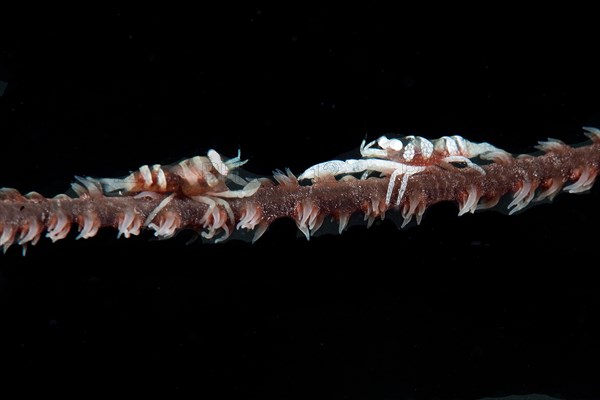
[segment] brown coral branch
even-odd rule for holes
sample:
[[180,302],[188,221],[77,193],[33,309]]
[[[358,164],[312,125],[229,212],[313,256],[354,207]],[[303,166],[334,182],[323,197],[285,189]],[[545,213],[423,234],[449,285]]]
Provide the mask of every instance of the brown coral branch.
[[[22,195],[13,189],[0,189],[0,245],[5,251],[13,244],[22,245],[24,250],[29,243],[35,244],[44,233],[53,241],[62,239],[75,229],[79,232],[77,238],[93,237],[99,229],[110,227],[125,237],[138,234],[145,229],[152,229],[157,237],[166,238],[183,229],[199,231],[206,239],[218,241],[226,239],[236,230],[254,231],[254,240],[258,239],[273,221],[282,218],[291,218],[308,238],[318,230],[326,217],[330,216],[339,223],[340,232],[344,229],[351,215],[362,213],[370,226],[375,218],[383,218],[388,211],[399,210],[404,220],[403,226],[415,216],[418,223],[426,209],[439,202],[456,202],[459,207],[459,214],[494,207],[505,195],[511,200],[507,207],[510,213],[521,210],[538,200],[551,199],[562,190],[574,193],[589,190],[600,171],[600,142],[597,135],[590,135],[592,142],[576,148],[554,141],[541,143],[539,147],[546,154],[515,156],[493,154],[488,163],[475,166],[437,161],[418,173],[398,175],[390,186],[390,176],[372,176],[362,179],[355,174],[329,175],[317,179],[300,181],[291,173],[276,173],[273,178],[239,182],[230,172],[242,163],[237,158],[226,167],[218,164],[222,160],[213,154],[209,164],[195,169],[189,159],[175,166],[154,166],[151,175],[137,173],[121,180],[97,180],[82,177],[73,187],[79,196],[74,198],[62,195],[47,199],[36,193]],[[397,187],[404,178],[406,185],[403,191],[394,192],[389,202],[385,199],[390,187]],[[246,186],[238,190],[230,189],[233,181]],[[159,177],[163,183],[160,190],[153,190]],[[122,191],[107,190],[107,185]]]

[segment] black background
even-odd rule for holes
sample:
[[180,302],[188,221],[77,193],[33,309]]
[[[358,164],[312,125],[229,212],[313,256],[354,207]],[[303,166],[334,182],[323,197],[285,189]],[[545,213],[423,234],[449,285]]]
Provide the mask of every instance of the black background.
[[[600,191],[596,187],[587,195],[560,195],[554,201],[512,216],[490,211],[458,218],[456,205],[441,204],[429,209],[421,226],[399,231],[387,221],[370,228],[355,225],[342,235],[325,235],[305,241],[291,221],[277,221],[257,244],[235,241],[214,245],[187,242],[187,233],[168,241],[153,241],[150,234],[118,241],[114,230],[101,231],[94,239],[74,241],[74,235],[53,245],[45,238],[23,258],[16,247],[0,258],[0,364],[5,367],[0,387],[24,392],[40,389],[48,394],[110,392],[189,393],[201,398],[279,398],[463,399],[538,392],[565,398],[597,398],[600,299],[596,280]],[[0,42],[0,80],[7,84],[0,100],[0,185],[50,196],[67,190],[73,175],[122,176],[144,164],[166,164],[214,149],[232,157],[240,147],[249,171],[267,176],[275,168],[290,167],[294,173],[357,148],[361,140],[387,134],[416,134],[430,138],[456,133],[473,141],[487,141],[514,153],[531,153],[536,142],[551,136],[572,144],[583,141],[581,126],[600,126],[600,76],[596,58],[600,36],[587,10],[539,9],[531,11],[494,4],[473,8],[448,3],[390,7],[375,3],[358,7],[261,5],[104,7],[5,11]]]

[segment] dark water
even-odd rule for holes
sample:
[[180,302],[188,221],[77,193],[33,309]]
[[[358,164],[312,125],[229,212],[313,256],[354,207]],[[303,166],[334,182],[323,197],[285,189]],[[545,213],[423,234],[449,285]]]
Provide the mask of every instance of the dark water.
[[[50,393],[107,391],[187,393],[203,398],[279,398],[468,399],[535,393],[570,399],[598,398],[599,323],[600,301],[596,279],[600,193],[596,187],[588,195],[561,195],[553,201],[513,216],[488,211],[458,218],[456,206],[442,203],[426,212],[421,226],[400,231],[390,222],[377,223],[370,229],[355,225],[342,235],[322,235],[306,243],[291,221],[277,221],[258,243],[234,242],[219,245],[187,244],[186,233],[168,241],[152,241],[150,235],[124,240],[110,230],[88,240],[41,241],[23,258],[15,248],[0,258],[0,358],[11,374],[3,375],[1,388]],[[451,5],[396,8],[374,5],[359,8],[242,6],[188,8],[122,8],[25,10],[7,13],[0,43],[0,185],[51,195],[67,190],[73,175],[122,176],[144,164],[169,163],[214,149],[232,157],[240,147],[249,171],[262,175],[286,166],[296,172],[356,148],[363,139],[393,133],[436,137],[456,133],[474,141],[487,141],[512,153],[528,153],[536,142],[550,136],[572,143],[582,142],[581,126],[600,126],[599,73],[591,57],[597,48],[596,31],[581,18],[576,28],[569,28],[566,10],[460,10]]]

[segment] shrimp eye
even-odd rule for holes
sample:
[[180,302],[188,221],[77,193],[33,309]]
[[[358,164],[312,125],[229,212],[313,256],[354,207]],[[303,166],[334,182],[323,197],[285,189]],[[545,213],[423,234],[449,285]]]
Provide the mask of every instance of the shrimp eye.
[[377,140],[377,144],[378,144],[380,148],[384,149],[388,148],[388,146],[390,141],[386,136],[382,136]]
[[397,139],[391,139],[389,142],[388,147],[395,151],[400,151],[403,147],[403,145],[401,141]]

